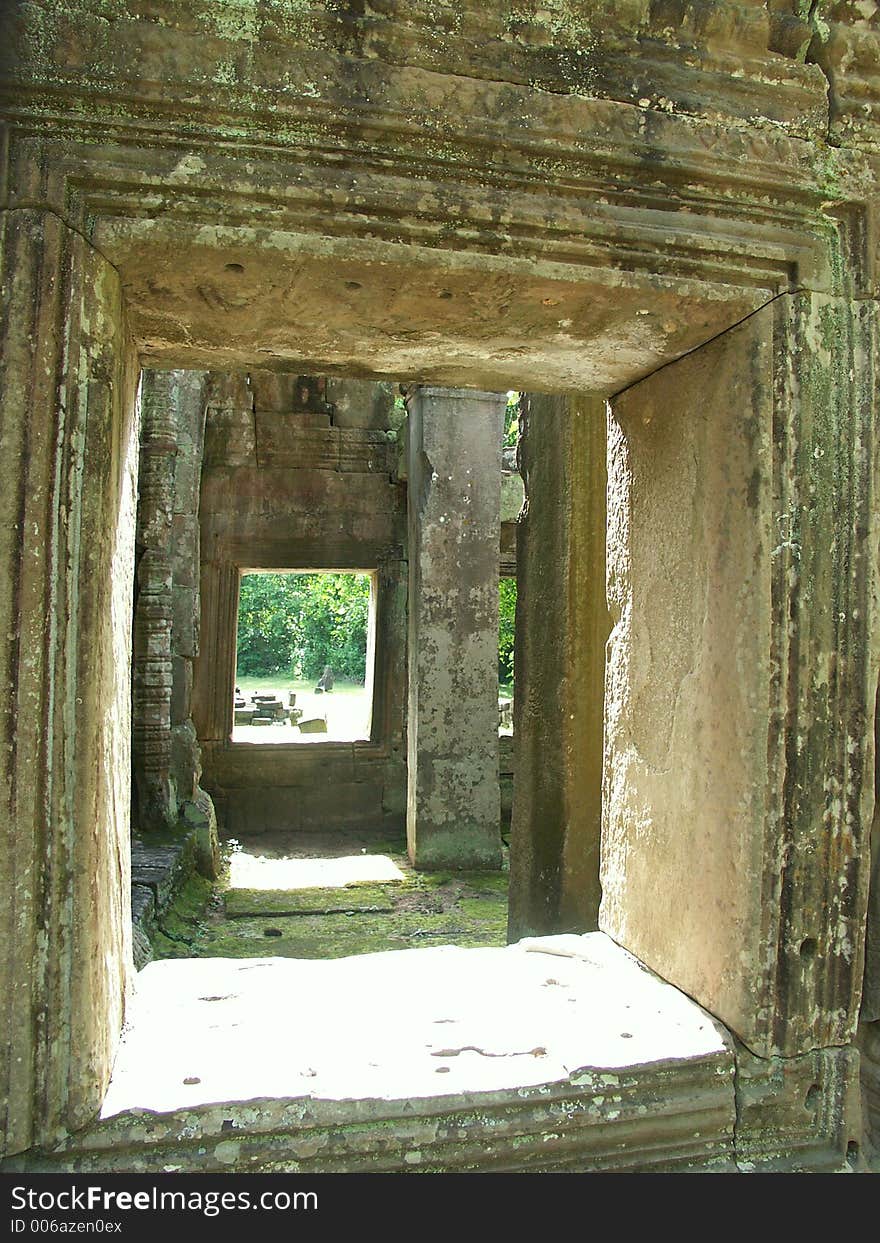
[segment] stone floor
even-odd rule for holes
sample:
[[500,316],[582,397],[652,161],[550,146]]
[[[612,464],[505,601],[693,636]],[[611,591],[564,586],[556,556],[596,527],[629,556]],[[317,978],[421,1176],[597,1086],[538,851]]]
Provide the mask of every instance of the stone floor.
[[[264,835],[225,843],[226,871],[218,885],[193,874],[155,918],[151,961],[138,973],[119,1052],[100,1118],[52,1151],[22,1157],[21,1169],[87,1171],[405,1172],[648,1170],[735,1170],[748,1167],[738,1160],[735,1053],[723,1026],[601,933],[537,938],[506,946],[507,874],[414,873],[401,841],[379,835]],[[138,868],[158,867],[162,859],[138,855]]]
[[734,1106],[732,1049],[723,1029],[686,997],[654,976],[602,935],[546,938],[506,947],[507,869],[493,873],[415,873],[408,863],[403,839],[339,832],[333,834],[263,835],[225,842],[226,873],[217,885],[192,875],[157,921],[151,942],[155,959],[140,972],[101,1122],[47,1160],[46,1168],[152,1170],[356,1171],[734,1168],[732,1157]]
[[376,834],[335,833],[298,835],[266,834],[224,843],[229,871],[216,887],[196,875],[189,880],[161,919],[152,938],[153,958],[276,957],[309,959],[336,958],[390,950],[450,944],[466,947],[502,947],[506,942],[507,870],[496,873],[415,873],[409,865],[403,840]]
[[657,1170],[698,1168],[734,1171],[734,1052],[725,1030],[683,994],[653,975],[601,933],[535,939],[504,948],[465,949],[449,945],[317,962],[284,958],[198,959],[150,962],[140,973],[101,1119],[49,1153],[28,1157],[27,1169],[286,1172]]
[[504,949],[467,950],[450,946],[319,963],[261,958],[240,962],[213,960],[149,965],[139,981],[131,1021],[102,1113],[106,1119],[125,1110],[148,1108],[163,1112],[228,1100],[313,1096],[329,1099],[405,1099],[525,1087],[575,1077],[586,1067],[602,1069],[610,1101],[620,1069],[678,1058],[727,1058],[723,1029],[677,990],[646,971],[602,934],[532,939]]
[[735,1051],[731,1037],[711,1016],[601,933],[534,938],[506,946],[507,874],[414,873],[401,842],[372,834],[259,836],[225,843],[226,873],[217,886],[193,875],[158,919],[151,961],[137,975],[121,1045],[100,1119],[51,1151],[22,1158],[21,1169],[88,1171],[400,1172],[670,1170],[734,1171],[752,1166],[738,1161]]

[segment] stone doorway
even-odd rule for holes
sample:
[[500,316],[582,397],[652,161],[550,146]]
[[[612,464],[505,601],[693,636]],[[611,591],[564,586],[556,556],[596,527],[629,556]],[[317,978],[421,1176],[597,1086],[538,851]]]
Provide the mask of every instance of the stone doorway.
[[[204,426],[204,461],[190,462],[186,440],[178,445],[171,489],[176,499],[178,476],[198,484],[188,509],[199,514],[199,538],[180,545],[172,520],[167,554],[179,579],[201,583],[200,623],[193,632],[184,627],[185,654],[194,658],[194,679],[178,685],[180,670],[189,675],[190,663],[171,663],[172,736],[191,703],[203,761],[202,783],[218,807],[221,837],[240,858],[254,854],[288,864],[301,855],[313,857],[322,836],[380,832],[398,854],[405,846],[406,785],[404,699],[415,694],[422,720],[427,720],[430,690],[447,719],[420,761],[443,766],[447,785],[458,768],[476,790],[490,790],[484,827],[489,853],[472,858],[466,821],[472,800],[467,794],[453,816],[441,800],[432,811],[453,827],[446,855],[434,853],[427,866],[456,870],[464,887],[379,903],[403,919],[377,921],[346,941],[360,952],[421,936],[495,945],[506,916],[506,832],[510,811],[512,738],[499,727],[498,575],[516,571],[515,522],[522,504],[522,485],[511,454],[503,461],[498,402],[435,390],[431,476],[418,482],[409,509],[417,542],[431,529],[422,502],[435,486],[442,453],[446,453],[442,499],[434,498],[433,528],[441,540],[425,563],[419,589],[434,597],[434,634],[459,633],[460,652],[427,670],[407,663],[407,611],[423,626],[421,595],[401,600],[410,556],[397,519],[405,514],[411,462],[420,473],[423,451],[410,444],[409,421],[391,405],[390,386],[293,374],[147,372],[143,399],[150,416],[161,394],[166,439],[178,427]],[[347,740],[323,731],[309,734],[309,755],[293,755],[287,685],[258,728],[251,721],[256,699],[230,704],[233,679],[247,693],[255,690],[242,675],[267,646],[257,623],[286,626],[287,649],[271,658],[288,669],[293,659],[305,660],[299,616],[316,579],[334,591],[347,578],[368,585],[362,677],[377,670],[375,727]],[[226,885],[221,887],[204,939],[195,881],[172,910],[157,911],[149,930],[159,957],[242,949],[241,933],[251,931],[232,899],[228,937],[217,926],[226,915]],[[457,506],[464,531],[473,526],[480,492],[470,480],[483,477],[487,517],[479,570],[472,555],[445,563]],[[292,551],[317,563],[379,555],[382,571],[307,571],[270,569]],[[467,592],[485,597],[478,662],[468,652],[477,630],[461,618]],[[283,946],[259,937],[247,942],[252,953],[292,953],[288,943],[302,945],[303,919],[292,919]],[[359,906],[342,913],[337,895],[325,895],[323,912],[314,893],[306,900],[316,918],[346,914],[349,935],[360,922]],[[466,869],[488,863],[504,873],[489,885],[498,909],[480,911],[485,888]],[[458,410],[476,423],[483,463],[460,444],[471,435],[445,420]],[[171,652],[180,651],[180,619],[191,615],[174,604],[173,586],[169,622]],[[147,541],[153,531],[154,488],[143,492],[140,525]],[[462,744],[466,724],[476,711],[486,746]],[[418,862],[424,868],[427,805],[420,812]],[[285,599],[269,621],[263,597],[268,589]],[[413,905],[432,921],[426,930],[407,920]],[[279,884],[273,900],[283,907],[294,899]],[[138,875],[143,871],[148,842],[138,839]],[[273,724],[270,712],[283,716],[270,743],[264,737]],[[330,927],[310,944],[334,944]],[[335,689],[319,701],[309,684],[308,693],[323,711]],[[429,685],[439,675],[452,689]],[[387,923],[400,924],[399,932],[383,933]]]
[[265,742],[284,746],[317,741],[353,742],[370,740],[373,705],[377,589],[375,572],[281,570],[243,573],[239,589],[232,743]]
[[[548,932],[576,906],[586,838],[569,831],[584,804],[581,775],[602,792],[602,926],[727,1023],[739,1041],[739,1082],[771,1083],[781,1057],[799,1114],[772,1088],[774,1123],[837,1150],[852,1124],[846,1112],[861,972],[866,885],[862,837],[870,816],[875,670],[872,521],[876,320],[868,212],[874,179],[855,157],[830,178],[803,133],[704,115],[668,115],[647,103],[524,90],[525,112],[504,107],[522,88],[491,74],[467,80],[473,103],[449,128],[434,88],[383,83],[395,121],[364,120],[360,79],[326,101],[342,146],[300,116],[289,132],[269,124],[276,105],[240,108],[241,135],[220,144],[212,107],[158,122],[129,80],[131,24],[121,20],[108,31],[106,114],[99,143],[60,83],[57,126],[39,129],[53,57],[31,63],[30,94],[12,119],[10,207],[3,252],[16,276],[7,310],[14,411],[8,451],[23,467],[9,492],[10,676],[25,727],[6,756],[14,833],[8,927],[10,1064],[25,1068],[8,1101],[12,1151],[47,1142],[93,1117],[109,1075],[128,979],[127,714],[137,367],[283,367],[308,357],[308,370],[491,393],[513,384],[573,404],[609,399],[610,624],[604,751],[583,744],[580,683],[599,667],[581,613],[583,506],[594,493],[580,453],[562,438],[556,458],[557,540],[544,548],[555,612],[540,609],[541,567],[523,584],[520,665],[568,711],[551,730],[526,691],[519,697],[515,854],[520,922]],[[728,569],[749,554],[750,602],[731,597]],[[202,597],[229,606],[229,578],[219,561]],[[457,129],[511,115],[511,134]],[[160,596],[169,568],[155,557],[148,584]],[[191,55],[217,55],[213,41],[193,39]],[[498,185],[510,211],[495,210]]]

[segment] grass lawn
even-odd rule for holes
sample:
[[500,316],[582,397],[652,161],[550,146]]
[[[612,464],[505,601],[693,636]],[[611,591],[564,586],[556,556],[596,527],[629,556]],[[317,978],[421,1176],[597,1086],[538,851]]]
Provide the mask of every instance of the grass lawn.
[[304,734],[287,723],[265,727],[249,726],[235,726],[232,735],[233,742],[248,742],[288,744],[293,743],[369,740],[371,703],[365,687],[361,684],[347,680],[336,680],[332,692],[315,695],[314,690],[317,679],[309,680],[286,678],[280,675],[261,677],[239,676],[235,682],[246,697],[256,692],[264,693],[275,692],[287,707],[289,690],[296,693],[296,707],[304,709],[304,718],[326,716],[328,727],[327,733]]

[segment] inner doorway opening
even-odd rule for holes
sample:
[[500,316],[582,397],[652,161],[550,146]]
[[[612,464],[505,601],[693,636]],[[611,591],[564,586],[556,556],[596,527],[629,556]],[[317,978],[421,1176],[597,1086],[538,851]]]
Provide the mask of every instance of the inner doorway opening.
[[513,737],[513,711],[515,668],[515,621],[517,590],[516,576],[506,575],[499,579],[499,633],[498,656],[499,724],[499,737]]
[[[498,688],[509,691],[515,605],[516,531],[524,490],[516,466],[519,393],[498,394],[491,414],[480,405],[452,431],[457,396],[436,398],[454,408],[434,414],[447,463],[428,480],[428,490],[448,486],[449,499],[425,515],[410,500],[423,494],[413,481],[409,407],[389,383],[255,371],[192,376],[193,412],[204,402],[204,452],[193,510],[198,512],[201,618],[193,688],[194,721],[201,753],[201,783],[214,802],[226,866],[214,881],[196,879],[164,915],[153,939],[153,957],[254,957],[329,958],[430,945],[501,946],[506,941],[509,832],[514,759],[509,725],[499,738]],[[427,670],[415,710],[425,716],[444,679],[458,679],[433,724],[448,730],[454,760],[477,687],[487,746],[471,751],[480,786],[499,787],[495,830],[500,866],[487,873],[458,861],[414,867],[406,837],[410,660],[415,648],[408,635],[413,549],[422,552],[420,590],[460,602],[436,623],[440,643],[452,637],[458,645],[436,670]],[[456,558],[448,532],[458,504],[466,531],[479,505],[484,559]],[[487,605],[479,622],[479,676],[469,669],[474,633],[464,605],[479,590]],[[491,600],[494,590],[507,604],[503,640]],[[449,579],[432,579],[444,557],[449,561]],[[407,524],[411,508],[419,510],[414,543]],[[448,788],[443,751],[432,757]],[[476,450],[469,442],[474,419],[481,425]]]
[[376,631],[376,574],[370,571],[299,571],[244,571],[240,580],[236,643],[236,667],[231,742],[283,744],[368,741],[371,735]]

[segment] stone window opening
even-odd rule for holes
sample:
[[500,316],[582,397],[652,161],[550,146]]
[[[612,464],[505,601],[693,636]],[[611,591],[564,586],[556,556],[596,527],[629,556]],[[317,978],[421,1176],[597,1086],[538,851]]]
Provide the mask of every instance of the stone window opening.
[[517,587],[515,575],[502,574],[499,580],[499,652],[498,656],[499,694],[499,737],[511,738],[513,733],[513,707],[515,683],[515,615]]
[[230,741],[234,744],[288,745],[370,741],[372,730],[376,654],[377,574],[375,570],[319,570],[311,569],[247,570],[240,571],[236,634],[236,656]]

